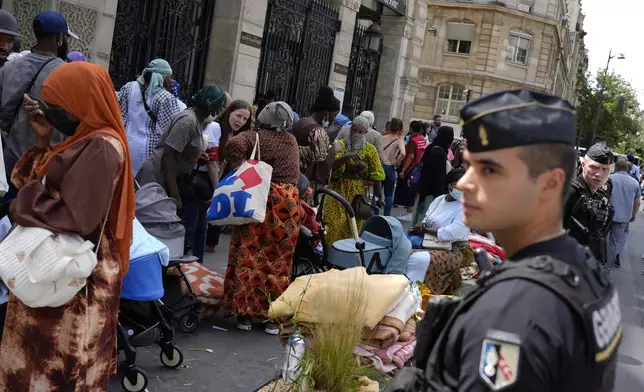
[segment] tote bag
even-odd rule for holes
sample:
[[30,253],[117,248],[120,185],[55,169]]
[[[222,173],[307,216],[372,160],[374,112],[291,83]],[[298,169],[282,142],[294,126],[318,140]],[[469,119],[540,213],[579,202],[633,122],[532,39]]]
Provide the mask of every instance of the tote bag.
[[[256,141],[250,159],[221,179],[215,191],[214,196],[206,216],[208,222],[217,225],[239,225],[251,223],[262,223],[265,219],[267,200],[271,182],[273,168],[268,164],[261,161],[259,142],[259,134],[256,134]],[[255,159],[257,153],[257,161]]]

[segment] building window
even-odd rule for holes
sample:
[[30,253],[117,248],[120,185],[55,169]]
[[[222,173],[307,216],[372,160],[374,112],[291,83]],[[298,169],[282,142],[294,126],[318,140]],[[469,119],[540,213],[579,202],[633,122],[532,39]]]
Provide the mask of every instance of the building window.
[[466,54],[470,54],[471,48],[471,41],[452,40],[448,40],[447,52],[451,53]]
[[531,42],[531,37],[523,33],[517,32],[511,32],[509,36],[507,49],[506,50],[506,61],[522,65],[527,65],[528,61],[529,54]]
[[521,11],[528,13],[532,13],[533,11],[533,5],[531,4],[523,3],[519,3],[518,8]]
[[447,27],[447,42],[446,53],[465,54],[470,54],[475,32],[475,25],[471,23],[461,22],[448,22]]
[[463,87],[455,85],[444,85],[439,87],[437,99],[436,112],[445,115],[445,116],[458,118],[460,115],[460,111],[465,102],[466,96]]

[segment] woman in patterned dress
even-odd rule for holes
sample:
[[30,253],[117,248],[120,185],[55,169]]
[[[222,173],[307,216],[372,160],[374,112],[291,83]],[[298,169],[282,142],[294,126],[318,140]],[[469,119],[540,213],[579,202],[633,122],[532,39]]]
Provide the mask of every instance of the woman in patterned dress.
[[[23,155],[13,171],[12,180],[19,192],[12,206],[12,218],[21,226],[45,228],[57,232],[78,234],[96,244],[99,240],[102,223],[107,214],[107,223],[98,251],[98,263],[87,281],[87,290],[82,290],[66,304],[59,307],[29,308],[11,294],[9,301],[3,337],[0,348],[0,390],[18,392],[58,391],[70,392],[107,391],[110,376],[116,373],[117,321],[122,278],[128,268],[134,213],[134,182],[126,136],[113,84],[106,70],[98,65],[82,62],[75,62],[61,66],[49,75],[42,86],[42,98],[47,108],[39,109],[38,103],[25,97],[25,108],[29,114],[30,124],[37,136],[37,143]],[[53,126],[70,137],[66,141],[51,146],[49,141]],[[46,186],[41,182],[46,175]]]
[[[237,316],[237,328],[243,330],[251,330],[253,319],[266,319],[270,301],[276,300],[289,285],[292,268],[292,261],[298,237],[300,222],[297,185],[299,180],[300,165],[297,142],[294,136],[285,130],[292,124],[293,115],[292,109],[282,101],[268,104],[258,116],[260,130],[243,132],[229,140],[225,147],[225,154],[230,166],[235,169],[245,160],[249,159],[256,141],[256,135],[259,134],[259,148],[262,160],[273,167],[270,191],[268,196],[265,222],[235,226],[232,235],[228,263],[224,287],[225,293],[224,308],[226,315]],[[279,326],[268,322],[264,332],[275,335],[279,332]]]
[[[350,132],[345,138],[338,141],[339,146],[333,170],[329,187],[338,193],[350,203],[359,195],[366,195],[367,182],[371,180],[374,184],[374,193],[378,199],[377,203],[383,206],[384,198],[380,182],[386,178],[376,147],[365,140],[365,136],[370,127],[369,120],[362,116],[358,116],[353,119]],[[334,199],[326,198],[324,209],[324,220],[328,226],[328,232],[324,238],[328,246],[338,240],[353,237],[348,215],[344,207]],[[356,218],[358,230],[362,227],[364,220]]]

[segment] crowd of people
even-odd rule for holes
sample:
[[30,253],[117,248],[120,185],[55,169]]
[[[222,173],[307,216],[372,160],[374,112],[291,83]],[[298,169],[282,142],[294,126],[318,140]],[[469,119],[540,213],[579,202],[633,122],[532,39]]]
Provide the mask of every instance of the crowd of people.
[[[470,240],[473,233],[494,240],[487,232],[476,232],[466,225],[460,184],[469,166],[463,157],[468,144],[436,115],[431,122],[412,121],[407,132],[401,119],[393,118],[380,130],[371,110],[350,119],[340,113],[342,107],[329,86],[321,87],[307,117],[301,117],[270,92],[256,106],[232,96],[217,84],[207,84],[191,97],[182,96],[170,64],[165,59],[153,59],[137,78],[116,90],[106,69],[88,62],[81,53],[68,53],[68,39],[75,37],[62,15],[50,10],[36,15],[32,24],[37,43],[30,51],[21,51],[15,18],[0,10],[0,126],[3,130],[4,164],[10,188],[2,200],[2,215],[20,225],[77,234],[99,245],[97,266],[87,281],[87,289],[59,308],[29,308],[3,288],[5,320],[0,352],[0,389],[17,391],[36,384],[47,390],[107,390],[108,379],[116,369],[116,330],[121,280],[128,270],[136,187],[158,183],[175,202],[186,233],[184,250],[203,262],[206,252],[215,252],[221,228],[207,223],[206,213],[220,180],[251,157],[256,147],[261,151],[261,160],[273,167],[265,221],[233,227],[224,286],[223,313],[235,318],[239,330],[252,330],[254,320],[266,320],[271,299],[279,297],[290,284],[294,256],[301,224],[312,221],[315,190],[325,187],[336,192],[355,208],[358,230],[372,214],[391,215],[394,206],[407,208],[400,221],[411,223],[410,241],[429,235],[452,246],[448,249],[425,249],[418,243],[409,258],[408,277],[427,286],[433,294],[453,294],[463,281],[478,273]],[[640,205],[640,184],[629,175],[628,160],[616,157],[604,144],[596,144],[581,160],[582,172],[572,182],[573,193],[564,207],[564,226],[581,244],[588,245],[598,260],[617,267],[628,229]],[[324,203],[325,247],[353,235],[346,207],[333,198]],[[266,334],[278,335],[280,326],[269,322],[264,325]]]

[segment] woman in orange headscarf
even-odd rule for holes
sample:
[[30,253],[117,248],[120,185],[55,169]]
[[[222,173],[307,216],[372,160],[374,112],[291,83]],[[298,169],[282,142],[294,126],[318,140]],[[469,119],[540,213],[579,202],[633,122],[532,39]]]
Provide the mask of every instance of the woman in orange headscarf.
[[[30,123],[37,136],[37,144],[24,154],[14,169],[12,181],[20,191],[12,206],[12,218],[21,226],[46,228],[55,232],[78,234],[96,244],[100,240],[97,265],[87,281],[87,290],[81,290],[69,303],[57,308],[29,308],[14,296],[10,297],[0,352],[0,391],[107,391],[110,376],[116,372],[117,320],[122,276],[127,272],[134,214],[134,184],[126,135],[113,85],[104,67],[88,63],[76,62],[61,66],[49,75],[43,84],[41,105],[25,96],[25,109],[29,113]],[[50,146],[52,126],[70,137],[66,141]],[[107,222],[103,237],[99,239],[102,223],[107,215]]]

